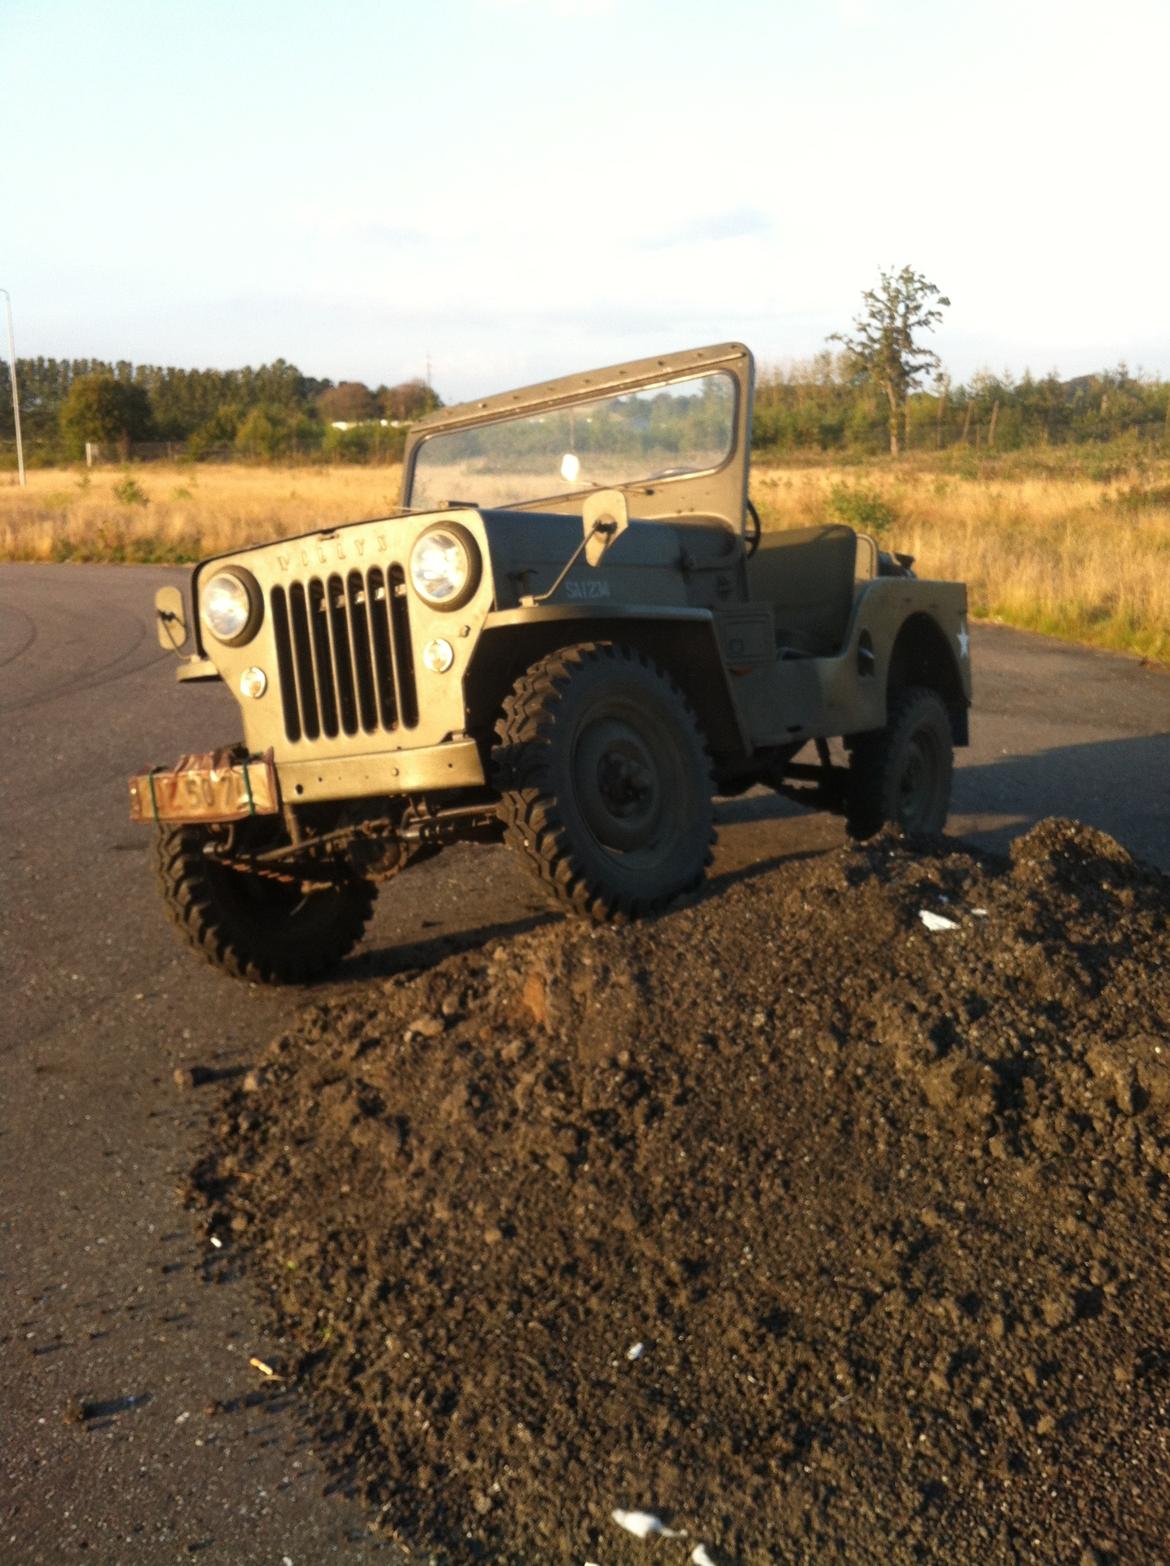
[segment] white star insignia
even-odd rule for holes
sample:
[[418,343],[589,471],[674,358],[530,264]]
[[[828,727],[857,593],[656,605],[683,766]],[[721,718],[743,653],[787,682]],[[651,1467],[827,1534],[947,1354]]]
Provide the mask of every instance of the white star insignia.
[[970,640],[969,633],[964,625],[957,634],[957,639],[961,657],[965,659],[968,657],[969,642]]

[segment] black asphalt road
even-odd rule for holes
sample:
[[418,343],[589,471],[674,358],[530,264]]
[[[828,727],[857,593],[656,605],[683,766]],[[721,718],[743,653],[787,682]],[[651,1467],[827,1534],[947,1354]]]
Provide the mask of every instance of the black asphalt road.
[[[126,776],[134,768],[235,737],[235,705],[222,687],[178,687],[152,633],[153,589],[180,576],[164,568],[0,566],[0,705],[4,754],[0,1168],[3,1226],[0,1254],[0,1561],[154,1566],[183,1561],[309,1565],[394,1554],[369,1536],[361,1509],[342,1496],[328,1497],[294,1401],[247,1363],[277,1356],[250,1292],[175,1199],[216,1088],[176,1089],[174,1067],[197,1064],[227,1073],[245,1064],[303,1001],[304,994],[262,991],[225,979],[181,948],[164,921],[150,871],[150,833],[126,821]],[[973,635],[977,691],[974,746],[961,757],[952,829],[995,849],[1045,814],[1073,815],[1108,830],[1136,853],[1170,869],[1170,677],[1134,663],[987,626]],[[372,983],[454,941],[478,941],[531,922],[542,907],[506,851],[462,848],[418,868],[385,894],[368,941],[341,978]],[[841,826],[761,794],[723,803],[715,882],[839,843]]]

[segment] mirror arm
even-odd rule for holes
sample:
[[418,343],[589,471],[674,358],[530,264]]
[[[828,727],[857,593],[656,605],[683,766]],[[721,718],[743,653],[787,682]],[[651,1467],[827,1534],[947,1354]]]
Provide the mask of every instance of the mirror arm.
[[582,539],[549,589],[544,593],[537,595],[525,595],[520,599],[521,607],[535,607],[543,604],[552,598],[582,555],[595,534],[611,534],[616,530],[617,524],[612,518],[598,518]]

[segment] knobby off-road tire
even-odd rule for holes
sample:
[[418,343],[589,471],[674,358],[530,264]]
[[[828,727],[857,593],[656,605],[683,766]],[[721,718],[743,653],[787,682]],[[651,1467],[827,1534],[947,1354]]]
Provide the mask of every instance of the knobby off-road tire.
[[210,962],[238,978],[273,984],[307,983],[333,968],[358,942],[370,917],[376,893],[373,884],[355,877],[333,889],[304,892],[297,886],[230,869],[208,858],[203,850],[210,836],[202,825],[185,825],[159,831],[156,866],[168,913],[181,935]]
[[953,767],[953,748],[950,722],[945,705],[933,689],[909,686],[890,695],[887,726],[881,731],[859,737],[852,750],[846,812],[846,829],[856,840],[871,837],[886,823],[895,823],[914,836],[941,833],[948,815]]
[[702,732],[684,697],[659,667],[635,650],[618,645],[590,643],[556,651],[533,665],[517,682],[504,705],[493,762],[506,839],[549,895],[565,909],[601,921],[626,919],[654,911],[699,884],[710,861],[713,840],[713,784]]

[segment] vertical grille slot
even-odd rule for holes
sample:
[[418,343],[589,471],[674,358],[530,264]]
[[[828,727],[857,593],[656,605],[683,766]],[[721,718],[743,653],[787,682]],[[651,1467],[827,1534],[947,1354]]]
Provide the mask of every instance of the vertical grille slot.
[[332,574],[328,579],[326,595],[329,628],[341,725],[347,735],[354,735],[358,729],[358,717],[350,634],[348,608],[344,583],[339,574]]
[[398,706],[394,676],[394,661],[391,643],[389,612],[389,599],[392,588],[388,587],[381,568],[376,566],[369,572],[367,597],[369,622],[373,647],[377,697],[382,724],[387,729],[395,729],[398,721]]
[[290,742],[364,733],[416,727],[419,714],[405,575],[400,565],[319,577],[272,589],[270,600],[285,733]]
[[293,655],[293,647],[285,592],[283,588],[275,587],[271,595],[272,611],[281,699],[286,735],[291,742],[299,740],[302,732]]
[[353,665],[361,726],[367,732],[373,732],[377,726],[377,708],[374,685],[373,660],[370,636],[367,587],[360,572],[354,568],[346,578],[346,590]]
[[293,660],[295,675],[295,686],[304,735],[312,741],[320,736],[320,721],[313,662],[312,640],[305,589],[302,583],[293,583],[290,592],[290,616],[293,641]]
[[404,571],[401,566],[393,565],[388,572],[389,591],[388,595],[393,641],[395,679],[401,722],[408,728],[416,727],[418,720],[417,694]]
[[323,731],[328,738],[336,737],[339,732],[337,695],[334,678],[326,585],[320,578],[314,577],[309,581],[308,596],[308,616],[311,629],[314,669]]

